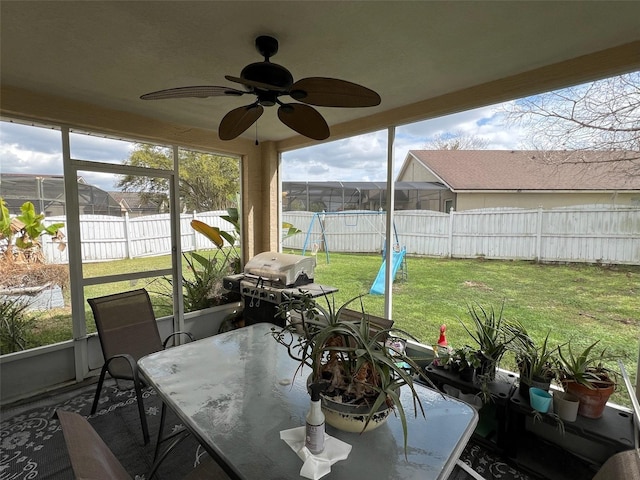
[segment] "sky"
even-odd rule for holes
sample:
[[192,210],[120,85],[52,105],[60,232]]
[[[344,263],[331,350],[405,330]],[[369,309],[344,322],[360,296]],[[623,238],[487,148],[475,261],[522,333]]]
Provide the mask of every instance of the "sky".
[[[377,132],[284,153],[282,157],[282,169],[283,181],[386,181],[387,169],[387,130]],[[518,149],[522,142],[520,131],[514,127],[507,128],[499,106],[489,106],[468,111],[402,126],[396,128],[394,146],[394,179],[397,175],[409,150],[423,149],[436,138],[458,135],[481,138],[487,143],[485,149],[496,150],[507,150]]]
[[[283,181],[385,181],[387,172],[387,130],[377,132],[284,153],[282,157]],[[487,149],[518,149],[521,142],[521,134],[515,129],[506,127],[498,106],[490,106],[403,126],[396,128],[394,155],[394,179],[410,149],[422,149],[436,137],[459,134],[484,139]],[[0,173],[50,174],[62,174],[62,150],[59,130],[4,122],[0,122]],[[121,163],[128,158],[134,144],[124,141],[72,133],[70,143],[72,158],[113,163]],[[108,191],[115,190],[115,176],[92,172],[81,172],[86,182]]]

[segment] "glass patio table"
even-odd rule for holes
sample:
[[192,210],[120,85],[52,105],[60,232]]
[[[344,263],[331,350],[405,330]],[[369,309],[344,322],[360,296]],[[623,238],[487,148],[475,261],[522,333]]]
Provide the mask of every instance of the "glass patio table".
[[[307,368],[293,378],[299,363],[289,357],[286,349],[270,336],[271,324],[259,323],[253,325],[155,353],[140,359],[139,366],[144,376],[169,408],[183,421],[186,427],[233,479],[299,479],[302,461],[280,437],[281,431],[304,425],[310,402],[306,387]],[[386,423],[375,430],[361,434],[343,432],[327,425],[327,434],[353,445],[348,458],[333,465],[326,479],[446,479],[476,426],[478,413],[467,404],[416,384],[426,415],[415,415],[408,387],[402,387],[401,397],[408,421],[408,448],[405,456],[403,432],[400,419],[392,414]]]

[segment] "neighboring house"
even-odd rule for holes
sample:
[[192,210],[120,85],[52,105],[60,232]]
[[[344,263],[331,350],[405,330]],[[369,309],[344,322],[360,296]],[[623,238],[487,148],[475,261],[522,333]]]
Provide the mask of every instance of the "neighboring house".
[[[541,206],[546,209],[556,207],[591,204],[640,206],[640,172],[634,176],[628,174],[628,167],[639,160],[621,160],[617,162],[593,162],[612,153],[589,151],[576,153],[558,152],[491,150],[410,150],[407,155],[396,181],[427,182],[440,182],[448,188],[439,207],[433,210],[447,211],[452,207],[458,211],[474,209],[507,207],[534,208]],[[558,163],[561,159],[567,157],[572,163]]]
[[131,216],[136,216],[151,215],[165,212],[169,210],[164,205],[154,201],[141,198],[140,192],[125,192],[113,191],[108,194],[120,205],[123,215],[126,211]]
[[[5,201],[11,214],[19,214],[21,205],[28,201],[34,204],[36,212],[44,213],[46,217],[66,215],[66,205],[64,191],[64,175],[26,174],[2,173],[0,177],[0,195]],[[97,187],[87,184],[83,177],[77,177],[80,214],[99,214],[121,216],[120,207],[107,192]]]

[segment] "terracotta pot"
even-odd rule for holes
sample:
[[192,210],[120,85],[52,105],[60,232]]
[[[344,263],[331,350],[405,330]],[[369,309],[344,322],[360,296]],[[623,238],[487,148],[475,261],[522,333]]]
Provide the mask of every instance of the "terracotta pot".
[[603,414],[606,403],[615,390],[615,385],[611,385],[601,388],[590,389],[582,385],[575,382],[570,382],[565,385],[565,391],[579,398],[578,414],[587,418],[595,419],[600,418]]

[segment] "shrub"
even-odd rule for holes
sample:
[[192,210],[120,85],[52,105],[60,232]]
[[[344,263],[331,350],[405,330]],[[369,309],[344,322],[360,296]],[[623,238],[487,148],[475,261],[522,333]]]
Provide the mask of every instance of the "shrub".
[[0,300],[0,354],[5,354],[14,352],[24,350],[30,347],[32,342],[32,332],[35,322],[35,318],[26,313],[29,303],[21,299],[14,299],[5,297]]

